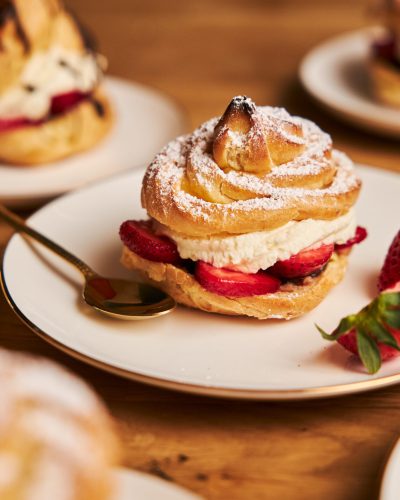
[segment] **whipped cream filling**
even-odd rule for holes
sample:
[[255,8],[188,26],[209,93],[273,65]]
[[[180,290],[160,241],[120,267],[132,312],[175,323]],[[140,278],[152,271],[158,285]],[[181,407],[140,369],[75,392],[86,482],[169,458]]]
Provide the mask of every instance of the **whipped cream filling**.
[[38,120],[46,116],[50,112],[51,101],[54,96],[74,91],[78,91],[82,93],[89,93],[99,82],[101,75],[96,56],[91,53],[80,54],[66,49],[60,46],[53,46],[48,51],[36,52],[28,60],[17,85],[3,93],[0,97],[0,119],[27,118],[33,120]]
[[164,226],[157,225],[157,232],[165,235],[172,239],[177,244],[178,252],[183,259],[201,260],[209,263],[216,267],[222,267],[236,270],[247,273],[255,273],[261,269],[266,270],[278,261],[287,259],[308,247],[331,243],[343,243],[355,235],[356,225],[354,212],[352,208],[347,214],[333,220],[320,220],[308,219],[300,221],[292,221],[282,226],[272,230],[255,232],[237,235],[203,238],[193,238],[173,231]]

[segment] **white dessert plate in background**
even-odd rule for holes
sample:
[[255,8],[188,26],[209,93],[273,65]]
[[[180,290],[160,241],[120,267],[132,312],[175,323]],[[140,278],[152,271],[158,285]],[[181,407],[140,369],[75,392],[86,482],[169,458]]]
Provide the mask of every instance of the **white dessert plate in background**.
[[125,468],[120,468],[115,471],[116,487],[115,500],[201,500],[201,498],[185,489],[172,483],[138,471]]
[[400,495],[400,439],[396,444],[392,451],[385,467],[380,493],[379,500],[398,500]]
[[[124,322],[105,317],[85,306],[80,298],[81,278],[78,272],[45,249],[29,243],[17,234],[12,238],[4,254],[2,275],[5,294],[18,316],[40,336],[63,351],[86,362],[119,375],[151,384],[193,393],[245,399],[299,399],[359,392],[400,382],[400,358],[385,363],[379,373],[373,376],[367,374],[359,363],[338,345],[323,340],[315,328],[315,323],[331,332],[342,317],[355,312],[368,303],[376,292],[376,279],[391,241],[399,227],[399,209],[400,175],[372,168],[357,167],[364,184],[357,207],[359,224],[368,227],[369,237],[363,244],[355,248],[350,257],[349,269],[343,282],[334,289],[316,309],[301,318],[290,321],[260,321],[248,318],[221,316],[181,307],[170,314],[149,321]],[[30,224],[86,261],[102,274],[120,277],[134,277],[133,273],[124,270],[119,262],[121,246],[118,235],[119,223],[130,218],[141,218],[145,215],[140,206],[141,171],[133,171],[100,182],[55,200],[28,219]]]
[[185,131],[186,120],[183,108],[162,94],[146,86],[113,77],[106,77],[105,88],[115,111],[115,122],[108,136],[93,149],[60,161],[40,166],[26,167],[8,166],[0,163],[0,201],[10,206],[25,206],[33,205],[79,187],[87,183],[120,171],[145,166],[165,143]]
[[302,61],[299,72],[301,81],[308,92],[319,102],[339,117],[358,126],[380,134],[400,138],[400,110],[380,103],[374,97],[370,85],[367,64],[370,56],[372,40],[382,29],[377,26],[365,29],[343,34],[324,42],[309,52]]

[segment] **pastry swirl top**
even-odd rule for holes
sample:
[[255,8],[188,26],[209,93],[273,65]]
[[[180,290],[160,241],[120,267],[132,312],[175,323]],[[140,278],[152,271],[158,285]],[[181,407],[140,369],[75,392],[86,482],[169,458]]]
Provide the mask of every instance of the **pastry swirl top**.
[[357,198],[361,184],[354,171],[352,161],[340,151],[332,150],[331,138],[310,121],[296,117],[291,117],[284,109],[268,107],[256,107],[249,98],[239,96],[234,99],[220,120],[214,118],[203,124],[191,134],[180,137],[169,143],[156,157],[148,168],[143,181],[142,194],[142,204],[150,216],[175,231],[191,236],[203,236],[222,234],[239,234],[276,228],[292,220],[315,219],[332,219],[347,213]]

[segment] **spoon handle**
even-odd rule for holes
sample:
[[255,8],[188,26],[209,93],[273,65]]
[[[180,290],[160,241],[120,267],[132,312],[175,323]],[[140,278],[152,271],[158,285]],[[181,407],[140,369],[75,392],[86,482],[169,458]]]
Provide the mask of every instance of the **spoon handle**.
[[84,276],[89,278],[97,275],[88,265],[56,243],[26,224],[24,220],[0,204],[0,218],[10,225],[16,230],[29,236],[49,249],[62,258],[66,260],[76,267]]

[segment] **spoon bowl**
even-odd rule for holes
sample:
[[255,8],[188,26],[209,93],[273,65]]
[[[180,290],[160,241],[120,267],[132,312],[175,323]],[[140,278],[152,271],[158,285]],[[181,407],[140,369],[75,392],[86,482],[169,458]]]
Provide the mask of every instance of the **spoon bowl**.
[[86,279],[85,285],[83,291],[83,297],[86,303],[98,311],[115,318],[130,320],[135,320],[148,319],[166,314],[174,309],[176,305],[175,301],[164,292],[152,286],[136,282],[111,278],[107,278],[96,275]]

